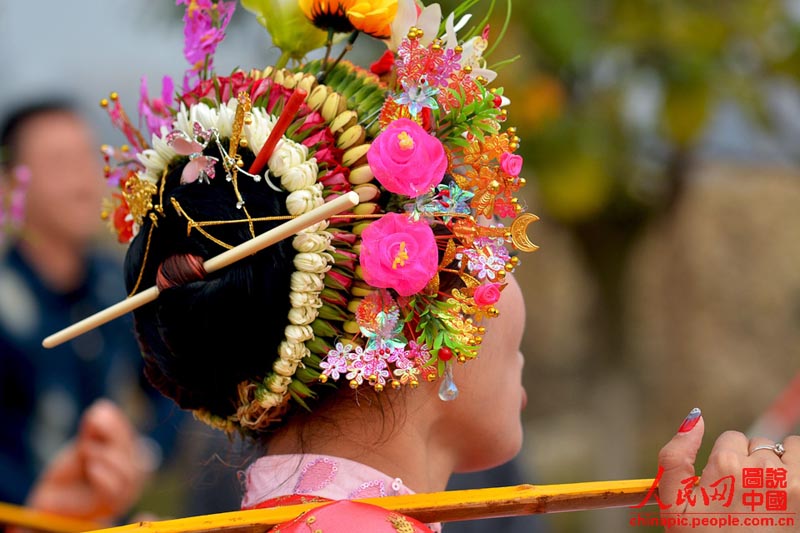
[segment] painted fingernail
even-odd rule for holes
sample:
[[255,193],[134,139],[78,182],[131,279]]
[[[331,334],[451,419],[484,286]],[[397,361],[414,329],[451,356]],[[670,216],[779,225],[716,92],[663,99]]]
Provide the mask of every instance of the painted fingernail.
[[691,431],[695,427],[699,420],[702,414],[700,408],[693,408],[684,420],[680,426],[678,432],[681,433],[685,433]]

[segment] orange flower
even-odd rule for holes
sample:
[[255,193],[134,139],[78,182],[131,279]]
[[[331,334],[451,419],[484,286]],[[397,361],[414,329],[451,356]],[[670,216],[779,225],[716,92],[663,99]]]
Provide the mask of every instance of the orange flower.
[[362,32],[379,39],[388,39],[391,35],[391,28],[390,26],[396,15],[398,6],[398,0],[354,0],[346,11],[348,17],[355,29]]
[[353,0],[298,0],[299,5],[304,14],[311,20],[314,25],[321,29],[326,30],[331,29],[337,33],[351,33],[355,28],[347,15],[347,11],[354,2]]
[[337,33],[349,33],[353,31],[359,31],[380,39],[387,39],[392,32],[390,26],[397,12],[398,0],[298,0],[301,9],[314,25],[325,30],[331,29]]

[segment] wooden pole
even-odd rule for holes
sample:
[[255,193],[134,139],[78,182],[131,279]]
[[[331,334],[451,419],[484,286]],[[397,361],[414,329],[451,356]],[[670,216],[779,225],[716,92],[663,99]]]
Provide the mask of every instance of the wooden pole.
[[0,524],[5,524],[35,530],[54,533],[75,533],[95,529],[100,525],[98,524],[84,520],[57,515],[10,504],[0,503]]
[[[205,261],[204,267],[207,273],[212,273],[253,254],[332,216],[350,209],[359,203],[358,193],[349,192],[306,213],[288,221],[260,235]],[[143,291],[45,338],[42,344],[45,348],[53,348],[82,334],[151,302],[158,298],[159,290],[154,286]]]
[[[630,506],[640,503],[653,485],[654,479],[593,482],[554,485],[523,485],[495,488],[453,491],[364,499],[355,501],[377,505],[410,516],[426,523],[455,521],[546,513],[564,512]],[[155,522],[142,522],[121,527],[98,530],[91,533],[263,533],[274,525],[286,522],[322,504],[312,503],[265,509],[249,510]]]

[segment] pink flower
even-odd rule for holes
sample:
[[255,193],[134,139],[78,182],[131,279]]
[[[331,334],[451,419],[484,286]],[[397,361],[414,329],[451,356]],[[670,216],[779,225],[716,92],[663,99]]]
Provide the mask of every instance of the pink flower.
[[402,118],[392,122],[374,140],[367,154],[367,158],[372,172],[381,184],[391,192],[411,197],[416,197],[426,193],[433,187],[440,183],[447,169],[448,162],[443,146],[437,138],[429,134],[417,123],[409,119]]
[[325,286],[338,290],[349,290],[353,282],[352,278],[334,270],[331,270],[327,272],[324,280]]
[[521,156],[507,152],[504,152],[500,159],[500,165],[502,170],[507,174],[514,177],[518,176],[522,168],[523,160]]
[[184,86],[185,93],[181,96],[180,100],[188,106],[191,106],[199,102],[202,98],[216,99],[214,81],[212,80],[200,80],[190,89],[187,90]]
[[228,77],[219,77],[218,81],[220,88],[220,99],[223,103],[227,102],[231,99],[237,97],[240,92],[248,93],[253,102],[264,95],[271,85],[272,81],[268,78],[254,79],[241,70],[238,70]]
[[365,281],[372,286],[382,288],[393,288],[400,296],[410,296],[422,291],[436,273],[438,265],[438,252],[433,232],[425,221],[412,221],[406,216],[396,213],[389,213],[372,223],[363,231],[360,260]]
[[230,20],[236,5],[234,2],[228,2],[221,0],[215,3],[210,0],[177,0],[176,5],[186,4],[187,8],[184,17],[184,55],[190,65],[190,70],[184,80],[184,89],[188,89],[193,75],[205,70],[210,70],[213,65],[213,57],[218,44],[222,41],[225,35],[225,30]]
[[486,307],[495,304],[500,298],[500,283],[487,283],[476,288],[473,296],[476,304],[479,307]]
[[160,97],[150,99],[147,86],[147,79],[143,76],[141,79],[139,109],[140,116],[144,119],[151,134],[159,134],[162,127],[170,127],[172,123],[172,115],[169,109],[173,102],[174,83],[170,76],[164,76],[162,82],[162,92]]
[[323,143],[326,145],[331,145],[334,143],[334,139],[329,129],[327,128],[323,128],[307,137],[302,142],[305,146],[312,147],[319,143]]

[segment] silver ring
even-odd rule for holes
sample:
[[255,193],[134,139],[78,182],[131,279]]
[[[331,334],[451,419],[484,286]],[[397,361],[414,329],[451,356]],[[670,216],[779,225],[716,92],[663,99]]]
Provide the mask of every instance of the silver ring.
[[774,452],[779,458],[783,456],[785,452],[785,449],[782,443],[777,443],[773,445],[761,445],[754,448],[750,451],[751,456],[755,452],[759,450],[770,450]]

